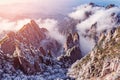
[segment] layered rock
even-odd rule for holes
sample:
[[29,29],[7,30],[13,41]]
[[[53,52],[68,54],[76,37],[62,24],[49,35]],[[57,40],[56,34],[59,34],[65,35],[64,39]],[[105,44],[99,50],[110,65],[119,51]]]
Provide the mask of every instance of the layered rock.
[[119,68],[120,70],[120,62],[119,64],[120,58],[120,27],[118,27],[113,33],[113,29],[112,31],[108,31],[107,35],[101,34],[101,38],[100,36],[99,41],[94,48],[90,53],[80,60],[74,63],[70,69],[69,70],[68,75],[76,79],[77,80],[118,80],[120,79],[119,72],[120,74]]

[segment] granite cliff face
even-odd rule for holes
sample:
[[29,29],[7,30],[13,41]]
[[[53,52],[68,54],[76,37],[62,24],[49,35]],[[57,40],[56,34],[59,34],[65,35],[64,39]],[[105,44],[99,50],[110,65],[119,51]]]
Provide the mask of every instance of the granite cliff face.
[[[2,40],[1,41],[1,49],[2,53],[0,53],[7,57],[11,56],[13,61],[13,65],[15,69],[21,69],[24,73],[28,74],[32,74],[36,72],[40,72],[41,70],[41,68],[39,64],[43,62],[42,57],[43,59],[44,53],[46,56],[47,52],[43,53],[44,52],[41,52],[40,46],[40,42],[46,38],[45,31],[44,33],[32,19],[31,22],[25,25],[24,25],[22,29],[15,33],[16,32],[9,32],[6,37]],[[42,46],[41,48],[43,49]]]
[[18,42],[28,45],[32,45],[38,47],[41,40],[45,39],[45,32],[43,32],[33,20],[31,22],[23,26],[23,28],[16,33],[11,31],[11,32],[8,33],[3,40],[0,41],[3,43],[0,44],[1,46],[1,50],[2,50],[4,54],[8,54],[12,55],[14,53],[17,42]]
[[[41,79],[41,78],[45,77],[45,79],[53,79],[57,77],[60,78],[58,77],[64,78],[65,77],[66,69],[61,67],[63,63],[59,62],[55,57],[56,53],[57,55],[57,51],[59,52],[61,45],[55,40],[47,36],[48,32],[45,28],[39,28],[35,21],[31,20],[31,22],[23,26],[24,27],[17,32],[9,32],[2,40],[1,38],[0,45],[0,79],[10,79],[10,80],[15,78],[15,80],[18,78],[22,79],[21,78],[22,75],[23,77],[23,79],[27,77],[27,79],[30,78],[32,78],[32,75],[37,74],[39,74],[39,76],[35,75],[38,77]],[[59,72],[59,74],[56,74],[56,72]],[[51,76],[54,75],[53,77],[48,77]],[[45,75],[42,77],[40,76]],[[29,76],[29,77],[27,76],[28,74]],[[52,70],[53,68],[53,72]],[[7,78],[6,76],[7,74]],[[44,74],[41,74],[42,73]],[[21,75],[18,75],[19,74]]]
[[[39,27],[35,22],[34,20],[31,20],[31,22],[25,25],[17,32],[10,32],[0,40],[0,79],[6,80],[5,79],[9,80],[14,79],[14,80],[21,79],[31,79],[35,78],[37,80],[41,79],[44,80],[44,79],[46,80],[61,79],[71,79],[69,80],[73,79],[67,76],[66,75],[68,67],[77,60],[81,58],[82,57],[80,47],[79,40],[79,36],[77,32],[73,34],[69,34],[66,40],[65,46],[63,51],[61,44],[46,34],[49,34],[48,30],[44,28],[39,28]],[[61,52],[60,54],[59,52],[61,49],[63,53],[64,52],[63,56],[61,56],[59,60],[55,56],[59,53],[60,56]],[[34,77],[31,76],[35,75],[34,76]]]
[[120,62],[119,64],[120,60],[120,27],[116,28],[118,29],[113,30],[113,29],[107,32],[106,34],[102,33],[101,34],[100,38],[99,36],[99,40],[98,42],[91,52],[84,57],[80,60],[76,61],[69,70],[68,75],[75,78],[77,80],[119,80],[120,78],[120,73],[119,75],[120,71],[119,72],[120,68]]
[[63,55],[59,57],[59,60],[66,64],[67,64],[67,66],[71,65],[72,64],[77,60],[81,59],[82,57],[81,50],[80,49],[79,36],[77,32],[76,32],[73,34],[69,33],[66,40],[64,47],[64,54]]

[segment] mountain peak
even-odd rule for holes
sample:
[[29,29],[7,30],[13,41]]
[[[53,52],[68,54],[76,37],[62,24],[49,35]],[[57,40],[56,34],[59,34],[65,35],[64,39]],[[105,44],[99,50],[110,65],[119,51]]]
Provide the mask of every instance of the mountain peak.
[[35,21],[33,20],[31,20],[31,21],[23,26],[19,31],[21,31],[25,30],[29,28],[36,29],[40,28],[39,27]]
[[[28,45],[32,44],[34,46],[38,47],[39,46],[39,42],[43,39],[45,38],[45,33],[44,33],[42,28],[42,31],[40,27],[39,29],[39,27],[34,20],[31,20],[30,23],[29,23],[25,25],[17,32],[16,33],[11,31],[11,33],[10,31],[7,35],[8,39],[7,37],[1,45],[0,43],[1,47],[1,48],[3,52],[3,53],[8,54],[13,54],[13,53],[15,49],[15,42],[16,40],[20,42],[21,43],[27,44]],[[6,48],[9,47],[11,48]]]
[[31,20],[30,23],[31,25],[35,25],[38,26],[34,20]]

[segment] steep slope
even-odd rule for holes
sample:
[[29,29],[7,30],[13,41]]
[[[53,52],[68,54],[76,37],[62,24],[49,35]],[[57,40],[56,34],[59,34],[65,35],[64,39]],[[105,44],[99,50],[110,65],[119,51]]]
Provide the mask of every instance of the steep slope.
[[66,40],[64,48],[64,54],[58,58],[58,59],[69,67],[70,65],[71,67],[71,63],[72,64],[77,60],[81,59],[82,57],[81,50],[80,49],[79,36],[77,32],[76,32],[73,34],[69,33]]
[[[77,11],[78,12],[79,12],[77,17],[75,18],[81,18],[76,20],[71,16],[70,20],[69,18],[64,21],[60,23],[59,32],[64,35],[67,36],[64,48],[64,51],[62,45],[57,41],[54,39],[50,37],[48,29],[43,28],[39,28],[39,27],[35,22],[34,20],[31,20],[31,22],[23,26],[24,27],[17,32],[12,32],[7,33],[7,35],[1,39],[2,35],[0,38],[0,80],[22,80],[20,79],[29,80],[75,80],[73,79],[82,80],[115,80],[119,80],[120,78],[120,66],[119,62],[120,56],[119,57],[120,49],[120,28],[119,26],[116,30],[116,25],[119,25],[120,21],[120,8],[113,5],[110,5],[105,8],[94,4],[95,3],[89,3],[91,4],[84,5],[79,8],[75,11],[75,16]],[[92,51],[84,57],[82,58],[85,54],[90,51]],[[62,52],[62,56],[58,57],[60,55]],[[92,49],[94,45],[95,45],[94,49]],[[69,70],[67,68],[71,67]],[[57,60],[56,57],[57,57],[59,58]],[[72,14],[73,16],[74,18],[74,14]],[[66,75],[67,73],[68,71],[68,75]],[[110,31],[108,30],[111,29]]]
[[4,42],[0,44],[1,46],[1,50],[2,50],[4,54],[8,54],[12,55],[14,53],[16,40],[17,40],[22,43],[24,43],[28,45],[30,44],[34,46],[38,47],[39,44],[41,40],[45,39],[45,31],[44,33],[32,19],[31,22],[25,25],[24,26],[23,28],[16,33],[12,32],[12,31],[8,33],[6,37],[4,38],[6,39],[5,41],[4,39],[0,41],[3,41],[4,40]]
[[[72,22],[70,21],[69,25],[71,25],[71,27],[67,27],[74,31],[75,30],[77,31],[80,37],[80,43],[81,45],[80,44],[82,54],[85,55],[89,53],[94,47],[97,42],[101,32],[106,32],[108,29],[116,27],[120,25],[120,10],[119,6],[114,5],[116,4],[112,4],[104,6],[103,6],[99,4],[98,5],[94,3],[90,3],[88,4],[84,4],[76,7],[75,10],[68,15],[71,19],[72,17]],[[67,30],[71,31],[69,29],[65,29],[63,28],[64,30],[62,31]],[[65,27],[67,24],[66,22],[66,24]],[[65,28],[67,28],[66,26]],[[75,23],[72,23],[73,22]],[[75,27],[72,27],[73,26]]]
[[107,34],[102,33],[99,39],[99,41],[92,51],[90,53],[80,60],[76,61],[69,70],[68,75],[75,78],[77,80],[120,80],[120,62],[119,64],[120,60],[120,27],[118,27],[118,28],[114,30],[116,31],[112,30],[110,31],[106,33]]
[[38,46],[41,41],[41,40],[45,39],[45,35],[46,37],[45,32],[42,32],[44,31],[40,28],[39,27],[34,20],[31,20],[31,22],[23,26],[23,28],[17,32],[16,36],[16,40],[17,39],[21,42],[33,45],[37,47],[38,47]]
[[20,79],[29,80],[50,80],[57,79],[55,80],[64,79],[70,79],[70,78],[66,76],[67,69],[63,62],[58,61],[54,55],[58,53],[61,48],[61,45],[55,40],[51,38],[47,35],[48,33],[48,31],[47,30],[43,28],[39,28],[37,24],[32,20],[31,22],[23,26],[24,27],[17,32],[9,32],[4,38],[0,40],[0,79],[3,80],[22,80]]
[[5,38],[1,40],[1,49],[2,55],[3,55],[9,58],[11,55],[12,59],[10,60],[13,60],[13,64],[15,69],[21,69],[24,73],[29,74],[33,74],[33,73],[41,71],[41,67],[40,67],[39,63],[42,63],[42,54],[46,54],[45,53],[41,53],[39,49],[40,47],[40,42],[45,39],[45,31],[44,33],[32,19],[31,22],[26,25],[24,25],[24,27],[16,33],[14,32],[9,32]]

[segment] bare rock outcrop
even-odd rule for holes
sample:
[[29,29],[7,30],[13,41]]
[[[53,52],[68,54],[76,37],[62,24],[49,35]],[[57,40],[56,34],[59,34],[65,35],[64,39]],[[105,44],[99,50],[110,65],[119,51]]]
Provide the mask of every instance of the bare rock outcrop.
[[[47,43],[43,43],[50,46],[53,46],[49,48],[47,47],[44,48],[43,44],[42,46],[41,43],[42,41],[46,40],[47,33],[46,35],[47,31],[48,32],[47,30],[43,28],[39,28],[39,27],[35,22],[34,20],[31,20],[31,22],[23,26],[19,31],[15,32],[9,32],[0,42],[0,54],[4,57],[7,59],[5,59],[6,61],[9,57],[12,63],[11,65],[13,65],[16,70],[20,69],[22,71],[26,74],[32,74],[43,71],[43,67],[41,67],[42,64],[47,65],[52,65],[52,59],[54,59],[51,52],[54,47],[54,45],[57,49],[57,46],[55,46],[60,44],[57,42],[53,42],[49,43],[49,39],[47,39],[48,41]],[[55,39],[54,41],[56,41]]]
[[80,47],[79,40],[79,36],[77,32],[73,34],[69,33],[66,40],[65,47],[64,46],[65,50],[65,54],[59,57],[59,60],[63,62],[66,62],[67,63],[68,61],[69,65],[73,63],[77,60],[78,60],[82,57]]
[[119,80],[120,78],[120,66],[119,68],[120,64],[120,36],[120,27],[118,27],[114,32],[110,31],[108,31],[108,33],[106,35],[102,34],[101,35],[99,38],[99,41],[91,52],[80,60],[75,62],[71,67],[69,70],[68,75],[71,77],[75,78],[77,80]]

